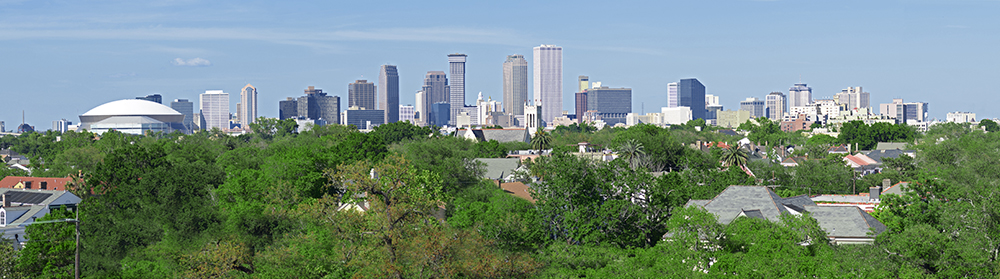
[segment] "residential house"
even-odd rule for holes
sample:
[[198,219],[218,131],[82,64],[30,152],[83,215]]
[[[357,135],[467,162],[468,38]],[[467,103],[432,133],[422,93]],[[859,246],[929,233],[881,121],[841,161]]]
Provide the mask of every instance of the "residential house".
[[47,190],[66,191],[66,184],[72,180],[68,178],[38,177],[7,176],[0,181],[0,188],[17,189],[30,189]]
[[907,155],[914,158],[916,153],[915,150],[886,149],[877,149],[866,153],[866,156],[874,160],[879,164],[884,164],[883,158],[898,158],[902,155]]
[[887,229],[885,225],[881,223],[866,212],[856,207],[826,207],[817,205],[813,200],[804,195],[795,197],[783,198],[779,196],[769,188],[764,186],[739,186],[735,185],[729,187],[711,200],[690,200],[686,206],[698,206],[715,215],[721,224],[728,224],[738,217],[745,217],[763,219],[774,222],[780,221],[780,216],[786,214],[798,215],[804,212],[808,212],[812,218],[816,219],[819,225],[826,233],[831,242],[837,244],[873,243],[876,236]]
[[849,154],[850,152],[850,147],[849,145],[841,144],[842,145],[833,146],[828,149],[828,153],[835,154]]
[[863,176],[870,174],[877,173],[881,172],[881,164],[863,154],[859,153],[854,155],[846,155],[843,159],[847,165]]
[[22,243],[26,241],[25,234],[25,227],[46,214],[63,206],[70,210],[75,210],[81,199],[68,191],[42,190],[28,190],[0,188],[0,199],[2,203],[0,207],[0,237],[9,240],[13,240],[16,248],[20,248]]
[[852,195],[836,194],[828,194],[813,196],[811,199],[816,202],[819,202],[818,206],[847,207],[856,207],[867,212],[872,212],[876,206],[880,203],[882,195],[891,194],[901,195],[910,190],[908,186],[911,182],[900,182],[891,186],[889,179],[884,179],[881,186],[873,187],[869,187],[868,193],[860,193]]

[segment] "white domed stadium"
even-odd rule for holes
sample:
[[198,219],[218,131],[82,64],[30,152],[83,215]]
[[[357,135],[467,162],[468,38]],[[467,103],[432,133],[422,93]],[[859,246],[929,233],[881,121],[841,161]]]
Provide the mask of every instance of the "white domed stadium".
[[81,124],[80,129],[87,130],[99,134],[112,130],[132,134],[143,134],[147,132],[159,132],[170,133],[174,131],[186,132],[183,125],[184,115],[177,111],[167,106],[151,101],[136,99],[126,99],[106,103],[96,107],[79,116]]

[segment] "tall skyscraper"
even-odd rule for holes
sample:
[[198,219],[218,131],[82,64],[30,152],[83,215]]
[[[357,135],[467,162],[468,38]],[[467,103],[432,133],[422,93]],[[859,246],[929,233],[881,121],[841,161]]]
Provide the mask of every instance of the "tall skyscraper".
[[811,88],[804,83],[797,83],[792,86],[789,90],[788,101],[788,106],[793,107],[798,107],[807,106],[812,103]]
[[780,121],[784,115],[787,111],[787,105],[786,98],[783,92],[775,91],[767,95],[765,99],[766,113],[768,118],[772,120]]
[[448,103],[449,99],[450,89],[447,76],[443,71],[430,71],[425,75],[424,84],[421,90],[422,97],[423,105],[417,108],[422,110],[420,112],[420,119],[423,125],[435,125],[434,119],[441,119],[436,117],[433,115],[434,107],[431,105],[442,102]]
[[750,97],[745,100],[740,102],[740,110],[748,111],[751,113],[751,117],[755,118],[760,117],[765,117],[765,102],[753,97]]
[[524,105],[528,98],[528,78],[527,62],[522,55],[514,54],[516,55],[508,55],[506,60],[503,64],[503,105],[506,112],[512,115],[524,115]]
[[608,125],[612,126],[618,123],[626,123],[626,115],[632,112],[632,92],[630,88],[610,88],[606,86],[596,87],[586,90],[586,102],[587,104],[586,111],[595,111]]
[[162,96],[159,94],[151,94],[144,97],[137,97],[134,99],[139,99],[146,100],[162,104]]
[[296,102],[297,106],[296,110],[299,118],[304,118],[312,120],[324,120],[328,123],[340,123],[340,96],[329,96],[321,89],[317,89],[313,86],[309,86],[305,91],[305,95],[298,98]]
[[554,118],[562,116],[562,65],[562,47],[551,45],[543,45],[533,48],[533,54],[534,98],[536,101],[535,106],[540,105],[542,114],[540,118],[544,123],[548,123],[552,122]]
[[257,91],[255,87],[250,84],[248,84],[242,88],[240,96],[240,102],[238,106],[238,114],[240,123],[244,129],[248,129],[250,124],[256,120],[257,116]]
[[465,85],[464,81],[465,75],[465,64],[467,55],[457,53],[448,55],[449,66],[451,77],[450,97],[448,101],[450,105],[450,115],[449,122],[454,126],[459,110],[465,106]]
[[184,115],[183,124],[186,130],[185,133],[189,133],[195,129],[194,114],[194,104],[186,99],[175,99],[171,104],[171,108],[175,110]]
[[230,110],[229,109],[229,94],[225,93],[221,90],[207,90],[206,92],[200,95],[201,114],[205,125],[202,129],[207,130],[212,130],[213,128],[217,128],[221,130],[227,130],[230,128],[229,121]]
[[298,115],[297,106],[298,108],[297,100],[292,97],[287,97],[287,99],[279,102],[279,120],[282,120],[292,118],[296,118]]
[[371,83],[366,80],[356,80],[355,82],[349,84],[348,96],[349,102],[348,107],[356,107],[367,110],[373,110],[377,109],[376,104],[376,92],[374,83]]
[[678,88],[678,106],[683,106],[691,108],[692,114],[692,119],[705,119],[706,110],[705,101],[705,86],[695,78],[681,79]]
[[[385,116],[385,123],[391,123],[399,121],[401,113],[399,109],[399,79],[396,65],[382,65],[380,71],[379,78],[378,93],[379,105],[378,109],[384,110]],[[414,118],[410,114],[409,119]]]
[[678,87],[678,82],[667,83],[667,108],[674,108],[679,106]]
[[584,119],[584,115],[588,109],[587,91],[584,91],[579,92],[575,93],[575,111],[577,123],[583,123]]

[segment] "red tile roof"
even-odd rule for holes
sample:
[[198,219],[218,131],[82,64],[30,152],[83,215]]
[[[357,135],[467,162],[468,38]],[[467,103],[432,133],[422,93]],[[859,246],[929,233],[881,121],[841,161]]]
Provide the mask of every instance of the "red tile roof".
[[8,176],[0,180],[0,188],[13,188],[20,183],[27,182],[31,182],[30,184],[31,189],[42,189],[41,186],[42,182],[46,182],[46,190],[54,190],[63,191],[67,190],[66,185],[70,180],[70,178],[35,177]]

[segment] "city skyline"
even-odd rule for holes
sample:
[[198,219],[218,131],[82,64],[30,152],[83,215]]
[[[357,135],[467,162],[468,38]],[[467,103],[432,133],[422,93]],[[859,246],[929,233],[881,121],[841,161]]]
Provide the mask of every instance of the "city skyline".
[[[545,26],[500,20],[501,16],[483,12],[529,2],[469,4],[455,9],[448,3],[402,3],[378,12],[371,3],[313,3],[309,4],[212,2],[102,3],[63,3],[56,6],[24,1],[4,1],[0,3],[0,51],[13,53],[0,73],[4,78],[0,96],[9,109],[0,111],[0,121],[5,121],[9,130],[20,123],[20,110],[26,111],[26,122],[38,128],[61,118],[70,119],[101,103],[159,93],[165,100],[194,99],[207,89],[234,92],[249,82],[259,89],[259,116],[278,117],[278,102],[310,85],[329,89],[330,94],[348,99],[343,84],[376,76],[380,64],[399,65],[400,105],[414,104],[424,73],[448,68],[441,57],[451,53],[464,53],[476,58],[466,64],[465,100],[472,100],[479,91],[498,100],[502,94],[502,63],[507,55],[524,53],[541,43],[563,46],[562,109],[571,111],[577,75],[599,77],[606,83],[633,89],[633,107],[665,107],[666,84],[683,78],[696,77],[729,109],[748,96],[761,98],[771,91],[786,91],[794,83],[808,83],[814,99],[830,99],[843,88],[862,85],[871,95],[871,107],[897,98],[930,103],[930,118],[944,119],[947,112],[970,111],[985,119],[1000,116],[987,105],[998,101],[996,84],[969,81],[988,80],[1000,65],[990,49],[1000,38],[992,35],[997,20],[989,15],[1000,3],[974,1],[881,3],[855,1],[831,3],[802,3],[778,1],[728,1],[711,14],[695,15],[679,14],[667,21],[653,11],[668,9],[708,9],[711,3],[671,2],[607,7],[610,14],[629,14],[610,18],[611,25],[571,20],[597,3],[545,3],[524,11],[524,18],[552,17],[553,24]],[[417,16],[455,16],[455,22],[473,22],[478,24],[413,23]],[[949,84],[968,83],[962,94],[969,98],[948,98]],[[330,15],[322,20],[301,16],[301,9]],[[579,32],[598,34],[602,39],[580,38]],[[380,21],[364,20],[365,15],[381,14]],[[231,98],[231,110],[235,109],[236,98]],[[983,100],[975,103],[962,102],[968,99]]]

